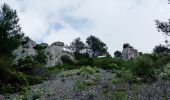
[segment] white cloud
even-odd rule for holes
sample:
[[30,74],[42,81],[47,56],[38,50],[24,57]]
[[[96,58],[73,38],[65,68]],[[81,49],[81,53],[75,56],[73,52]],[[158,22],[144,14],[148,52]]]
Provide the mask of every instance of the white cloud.
[[[170,16],[170,5],[168,5],[168,0],[68,0],[10,0],[1,0],[0,3],[7,2],[12,8],[17,9],[20,18],[21,26],[23,27],[23,31],[34,40],[39,41],[51,43],[55,41],[63,41],[67,43],[71,42],[75,37],[82,37],[84,41],[86,37],[90,34],[96,35],[108,44],[109,50],[112,55],[115,50],[121,50],[123,43],[127,42],[131,44],[140,51],[147,52],[151,52],[154,46],[164,42],[164,38],[162,34],[157,32],[154,21],[156,19],[167,21]],[[76,24],[87,24],[81,26],[78,28],[64,18],[64,16],[68,16],[74,19],[78,19],[77,21],[82,19],[86,19],[87,23],[83,21],[73,23]],[[51,26],[57,24],[63,25],[59,29],[55,29]]]

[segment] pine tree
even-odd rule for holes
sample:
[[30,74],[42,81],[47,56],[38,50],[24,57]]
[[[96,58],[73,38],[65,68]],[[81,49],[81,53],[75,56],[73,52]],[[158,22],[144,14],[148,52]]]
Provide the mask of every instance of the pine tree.
[[21,28],[19,24],[19,18],[18,18],[16,10],[11,9],[7,4],[3,4],[0,10],[0,55],[10,55],[15,48],[17,48],[17,47],[20,43],[21,41],[22,36],[23,38],[23,33],[21,32]]

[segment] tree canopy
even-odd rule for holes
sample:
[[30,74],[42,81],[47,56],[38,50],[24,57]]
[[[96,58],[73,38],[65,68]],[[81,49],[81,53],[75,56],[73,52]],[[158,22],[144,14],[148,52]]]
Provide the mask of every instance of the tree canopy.
[[77,39],[74,39],[72,43],[70,45],[71,50],[75,53],[80,53],[81,50],[84,49],[85,45],[81,40],[80,38],[75,38]]
[[91,35],[87,38],[86,43],[87,43],[89,47],[92,52],[92,56],[94,57],[103,56],[101,55],[105,55],[109,52],[107,52],[107,47],[105,43],[103,42],[98,38],[92,35]]
[[13,50],[19,45],[21,41],[20,41],[23,36],[23,34],[21,30],[21,28],[19,24],[19,18],[18,18],[16,10],[11,9],[7,4],[3,4],[1,8],[0,9],[0,44],[1,42],[0,49],[0,55],[7,55],[11,54],[12,50]]
[[117,57],[121,57],[122,55],[121,51],[118,51],[118,50],[114,52],[114,56]]
[[155,54],[164,55],[169,55],[170,53],[170,49],[167,47],[163,45],[157,45],[159,46],[155,46],[155,49],[154,47],[153,51]]

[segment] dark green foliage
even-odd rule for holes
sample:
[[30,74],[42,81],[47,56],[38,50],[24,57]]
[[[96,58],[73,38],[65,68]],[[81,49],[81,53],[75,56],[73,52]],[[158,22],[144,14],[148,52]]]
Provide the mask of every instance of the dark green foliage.
[[162,34],[169,36],[170,34],[169,35],[170,31],[168,28],[169,28],[168,24],[170,23],[168,22],[162,22],[158,20],[155,20],[158,31],[159,33],[160,31],[164,33]]
[[43,65],[42,65],[38,62],[34,60],[29,56],[26,57],[22,59],[18,60],[18,66],[17,64],[18,68],[16,69],[28,75],[38,75],[38,76],[46,73],[42,70],[44,69]]
[[130,46],[130,44],[129,43],[125,43],[124,45],[123,43],[123,48],[131,47]]
[[42,64],[46,64],[46,58],[47,58],[45,54],[44,55],[44,51],[40,50],[42,51],[38,51],[38,55],[37,53],[35,60]]
[[164,55],[162,56],[166,55],[165,56],[170,54],[170,49],[167,47],[163,45],[158,45],[160,46],[155,46],[155,48],[153,50],[154,53],[160,55]]
[[47,46],[42,46],[41,44],[37,44],[34,48],[34,49],[39,51],[43,50],[47,48]]
[[78,60],[76,64],[78,66],[93,66],[93,59],[91,58],[84,58],[79,60]]
[[38,76],[34,76],[26,75],[26,77],[30,85],[39,84],[43,82],[42,78]]
[[0,18],[1,16],[0,23],[0,44],[1,42],[0,49],[0,55],[11,55],[12,51],[13,50],[18,47],[21,42],[21,38],[23,37],[23,34],[22,34],[20,25],[18,23],[19,19],[15,10],[11,9],[7,4],[3,4],[0,10],[0,15],[1,13]]
[[96,37],[91,35],[91,36],[88,37],[86,41],[86,42],[88,45],[88,46],[92,52],[92,56],[95,57],[102,56],[103,55],[107,55],[108,54],[106,44],[100,40],[100,39]]
[[69,70],[77,68],[76,67],[72,65],[68,64],[60,64],[55,66],[51,68],[48,69],[55,69],[53,70],[57,69],[57,71],[65,70]]
[[131,69],[134,74],[144,79],[142,80],[145,82],[147,82],[155,80],[156,76],[155,78],[154,67],[155,69],[154,63],[152,59],[148,57],[140,56],[142,57],[138,57],[136,60],[135,59],[133,63],[135,64],[131,64],[132,68]]
[[75,52],[74,55],[76,60],[77,60],[85,58],[90,58],[88,53],[79,53]]
[[7,75],[5,80],[2,80],[1,84],[0,82],[0,93],[4,94],[5,93],[13,93],[21,91],[25,88],[28,88],[28,81],[25,77],[21,72],[9,71],[7,72],[8,76]]
[[114,56],[117,57],[121,57],[122,53],[121,52],[117,50],[117,51],[114,52]]
[[43,65],[46,64],[46,58],[47,58],[45,54],[44,53],[44,49],[48,47],[46,46],[44,46],[40,44],[37,45],[33,48],[38,51],[36,52],[38,53],[35,58],[35,60],[39,62],[39,63]]
[[112,58],[96,58],[98,59],[94,59],[94,66],[105,69],[110,69],[110,65],[113,61]]
[[102,58],[98,58],[94,59],[94,66],[104,69],[120,69],[123,62],[122,60],[118,58],[104,57]]
[[68,56],[67,55],[63,55],[62,57],[61,55],[61,60],[64,64],[75,65],[74,61]]
[[76,64],[78,66],[93,66],[93,58],[90,58],[88,54],[87,53],[81,54],[83,53],[76,53],[75,51],[74,56],[75,54]]
[[46,76],[46,71],[47,69],[40,64],[40,63],[35,60],[33,60],[33,58],[29,56],[26,57],[22,59],[18,60],[18,65],[17,70],[24,73],[30,85],[42,83],[42,79]]
[[85,48],[85,44],[82,42],[80,38],[77,38],[74,40],[73,41],[70,45],[71,50],[75,53],[80,53],[81,50]]
[[12,93],[17,92],[22,90],[23,87],[28,88],[28,82],[27,80],[21,72],[16,72],[13,68],[12,70],[12,65],[10,63],[10,59],[3,56],[4,57],[0,57],[0,93],[4,94],[5,93]]

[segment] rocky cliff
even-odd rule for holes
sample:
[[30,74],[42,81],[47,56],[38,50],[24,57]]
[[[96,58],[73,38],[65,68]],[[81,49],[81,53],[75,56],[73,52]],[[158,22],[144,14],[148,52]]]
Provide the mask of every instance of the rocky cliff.
[[40,49],[41,49],[46,57],[46,64],[43,66],[47,67],[51,67],[54,66],[58,64],[62,64],[61,58],[63,55],[67,55],[72,60],[74,60],[74,55],[72,53],[65,49],[65,44],[62,42],[56,42],[52,43],[49,47],[49,45],[45,43],[37,44],[33,40],[29,39],[24,39],[23,38],[22,43],[16,50],[15,49],[13,53],[16,57],[15,60],[17,63],[17,59],[18,60],[25,57],[30,56],[34,58],[38,53]]
[[122,55],[122,59],[125,60],[129,60],[135,58],[139,55],[138,52],[138,51],[128,44],[127,45],[123,47]]

